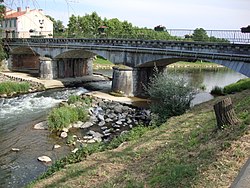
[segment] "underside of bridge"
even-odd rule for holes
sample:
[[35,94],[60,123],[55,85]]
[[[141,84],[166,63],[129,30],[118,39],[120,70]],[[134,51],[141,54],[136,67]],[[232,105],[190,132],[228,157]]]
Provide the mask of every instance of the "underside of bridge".
[[16,71],[32,73],[33,74],[38,75],[39,71],[39,56],[41,56],[30,48],[19,47],[10,53],[11,57],[11,70]]
[[65,52],[61,53],[55,57],[51,57],[51,55],[45,55],[45,57],[33,50],[29,47],[19,47],[12,50],[10,54],[9,62],[9,68],[14,71],[18,71],[23,72],[30,73],[36,76],[39,76],[44,79],[66,78],[75,77],[80,77],[88,75],[92,75],[93,71],[92,68],[92,63],[94,54],[90,52],[82,50],[72,50]]

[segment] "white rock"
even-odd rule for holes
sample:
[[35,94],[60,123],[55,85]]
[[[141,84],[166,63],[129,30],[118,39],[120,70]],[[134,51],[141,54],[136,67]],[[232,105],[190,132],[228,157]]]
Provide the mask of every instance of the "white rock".
[[121,125],[123,124],[122,121],[120,121],[120,120],[116,122],[116,124]]
[[44,121],[39,123],[35,125],[34,124],[34,129],[39,130],[44,130],[48,129],[47,122],[48,121]]
[[83,123],[85,124],[81,124],[83,125],[79,128],[85,129],[83,128],[88,128],[94,125],[92,124],[94,123],[88,122]]
[[80,149],[76,148],[70,152],[75,153]]
[[68,136],[67,132],[62,132],[60,136],[60,137],[65,138]]
[[110,118],[105,119],[106,122],[110,122],[114,121]]
[[97,115],[97,116],[100,121],[104,121],[104,116],[100,114]]
[[94,137],[100,137],[100,139],[103,135],[101,133],[90,130],[88,133],[89,134],[93,136]]
[[94,139],[90,139],[92,140],[88,140],[87,143],[95,143],[97,141]]
[[105,121],[101,121],[98,125],[99,126],[104,126],[105,125]]
[[98,142],[101,142],[103,140],[100,138],[96,137],[92,139],[96,141]]
[[68,133],[69,129],[67,128],[63,128],[62,131]]
[[88,139],[86,140],[91,139],[94,137],[92,136],[84,136],[83,139]]
[[52,162],[51,158],[50,158],[47,156],[42,156],[38,157],[38,159],[39,161],[47,163]]
[[18,148],[12,148],[11,150],[17,152],[21,150]]
[[57,149],[61,147],[60,145],[56,144],[55,144],[53,148],[53,149]]
[[79,121],[76,123],[72,124],[72,127],[75,128],[81,128],[81,127],[83,124],[83,122]]

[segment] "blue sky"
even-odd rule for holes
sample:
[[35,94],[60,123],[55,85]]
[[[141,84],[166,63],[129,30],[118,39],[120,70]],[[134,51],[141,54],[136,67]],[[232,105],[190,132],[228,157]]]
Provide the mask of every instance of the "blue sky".
[[121,20],[126,20],[137,26],[152,28],[157,25],[163,25],[169,29],[193,29],[201,27],[205,29],[239,29],[244,26],[250,25],[250,0],[173,0],[97,0],[5,0],[5,3],[10,7],[14,9],[19,6],[24,8],[28,5],[31,9],[36,8],[43,9],[45,13],[53,17],[57,20],[63,21],[64,25],[67,25],[69,17],[73,14],[82,16],[96,11],[101,18],[117,18]]

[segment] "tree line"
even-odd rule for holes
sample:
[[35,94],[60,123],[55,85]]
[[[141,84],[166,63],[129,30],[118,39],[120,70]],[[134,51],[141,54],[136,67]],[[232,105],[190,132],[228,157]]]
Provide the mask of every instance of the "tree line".
[[203,28],[199,28],[195,29],[192,35],[187,35],[183,38],[184,37],[171,36],[168,32],[165,27],[156,26],[153,30],[145,27],[142,28],[135,26],[131,23],[127,21],[121,21],[116,18],[108,19],[106,18],[102,19],[95,11],[90,14],[86,14],[83,16],[79,16],[71,15],[71,16],[67,25],[67,28],[64,27],[62,21],[53,19],[52,17],[48,16],[54,23],[54,37],[59,37],[82,38],[121,38],[136,39],[155,40],[180,40],[191,41],[214,42],[229,42],[225,39],[222,39],[214,37],[209,37],[207,33]]

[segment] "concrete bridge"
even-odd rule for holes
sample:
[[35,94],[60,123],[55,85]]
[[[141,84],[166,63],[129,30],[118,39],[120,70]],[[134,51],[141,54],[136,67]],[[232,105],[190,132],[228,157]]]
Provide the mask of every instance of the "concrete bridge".
[[58,39],[54,38],[48,39],[42,38],[36,39],[31,38],[27,39],[5,39],[4,44],[10,55],[9,62],[13,70],[34,70],[39,72],[41,78],[52,79],[67,77],[79,77],[92,74],[92,63],[94,55],[99,55],[109,60],[119,66],[115,66],[113,70],[113,76],[112,91],[121,91],[130,96],[139,95],[143,92],[143,84],[148,83],[149,79],[153,72],[153,67],[157,66],[160,71],[167,65],[180,61],[192,61],[201,60],[213,62],[224,66],[250,77],[250,44],[213,43],[194,42],[172,41],[141,40],[119,39]]

